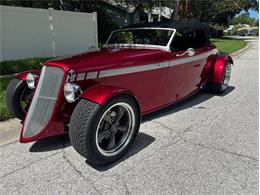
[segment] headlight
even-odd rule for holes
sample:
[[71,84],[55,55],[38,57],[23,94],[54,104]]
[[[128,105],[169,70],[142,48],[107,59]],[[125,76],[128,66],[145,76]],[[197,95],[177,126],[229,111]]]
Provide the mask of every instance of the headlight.
[[74,102],[79,99],[79,97],[82,92],[81,88],[78,84],[72,83],[66,83],[64,86],[64,95],[66,100],[70,103]]
[[37,77],[33,74],[32,73],[28,73],[26,76],[26,80],[27,84],[30,89],[35,89],[35,79]]

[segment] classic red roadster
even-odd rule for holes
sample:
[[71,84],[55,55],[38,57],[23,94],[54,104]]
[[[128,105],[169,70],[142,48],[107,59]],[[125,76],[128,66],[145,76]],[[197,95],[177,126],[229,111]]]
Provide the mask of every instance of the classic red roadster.
[[227,88],[229,83],[233,61],[230,56],[219,54],[215,46],[210,43],[208,35],[208,25],[194,21],[169,21],[143,24],[137,24],[119,29],[112,32],[104,47],[98,50],[70,57],[50,60],[42,64],[42,69],[23,72],[16,75],[15,79],[11,82],[7,90],[6,101],[10,112],[15,116],[21,119],[23,124],[20,139],[22,143],[34,141],[43,138],[68,132],[72,146],[91,163],[102,165],[111,163],[123,156],[134,140],[138,132],[142,116],[177,102],[196,93],[203,87],[214,93],[223,93]]

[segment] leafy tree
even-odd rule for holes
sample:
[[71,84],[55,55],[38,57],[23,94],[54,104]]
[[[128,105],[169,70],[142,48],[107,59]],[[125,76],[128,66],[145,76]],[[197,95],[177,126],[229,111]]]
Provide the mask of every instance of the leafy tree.
[[250,17],[248,13],[243,13],[239,15],[234,17],[231,22],[232,25],[238,25],[240,23],[246,24],[253,25],[255,21],[254,19]]
[[135,6],[140,9],[146,9],[150,10],[156,6],[158,7],[161,3],[161,6],[166,6],[175,10],[171,18],[176,19],[195,18],[201,21],[215,24],[226,25],[230,22],[230,19],[243,10],[247,11],[251,8],[258,10],[258,0],[199,0],[171,0],[173,1],[165,0],[138,0],[140,1],[132,0],[116,0],[116,1],[130,5]]
[[258,10],[258,1],[256,0],[231,0],[233,1],[227,0],[210,0],[206,1],[191,1],[191,7],[190,12],[192,17],[199,19],[198,20],[210,23],[215,23],[225,25],[227,25],[232,17],[239,13],[243,10],[247,11],[251,8]]
[[[177,19],[194,18],[199,20],[205,22],[213,24],[218,24],[222,26],[228,25],[231,19],[238,14],[243,10],[246,12],[251,9],[259,10],[259,4],[258,0],[113,0],[116,2],[130,6],[133,6],[137,9],[142,10],[146,9],[151,11],[154,7],[165,6],[174,9],[172,16],[173,19]],[[28,0],[1,0],[0,4],[28,7],[46,8],[51,7],[55,9],[62,9],[74,11],[89,12],[94,11],[98,11],[99,23],[99,31],[107,32],[106,28],[112,28],[116,27],[111,18],[112,13],[109,13],[102,5],[103,0],[96,1],[86,0],[88,1],[78,0],[48,0],[42,1],[38,0],[34,1]],[[103,34],[99,36],[103,41]]]

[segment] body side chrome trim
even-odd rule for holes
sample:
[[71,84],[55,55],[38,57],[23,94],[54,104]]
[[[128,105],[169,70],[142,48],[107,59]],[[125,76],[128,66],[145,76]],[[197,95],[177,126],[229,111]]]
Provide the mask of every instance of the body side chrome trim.
[[77,81],[84,80],[86,75],[86,73],[79,73],[77,76]]
[[200,60],[205,59],[210,55],[215,54],[217,51],[217,49],[212,50],[212,51],[195,56],[191,57],[187,57],[184,59],[175,59],[170,61],[167,61],[155,64],[150,64],[139,66],[130,67],[126,68],[114,69],[100,71],[99,74],[98,78],[108,77],[111,76],[115,76],[120,75],[133,73],[147,71],[152,70],[169,67],[180,65],[182,64]]
[[218,50],[216,49],[213,50],[206,53],[201,53],[203,54],[197,55],[195,53],[195,55],[191,57],[187,57],[184,59],[175,59],[170,61],[170,63],[169,67],[175,66],[181,64],[188,63],[193,61],[197,61],[202,59],[205,58],[205,59],[209,56],[218,52]]
[[115,76],[124,74],[128,74],[133,73],[147,71],[151,70],[158,69],[165,67],[167,67],[169,62],[168,61],[164,62],[155,64],[151,64],[139,66],[130,67],[117,69],[112,69],[108,70],[100,71],[99,76],[99,78],[111,76]]
[[[207,57],[213,54],[215,54],[219,51],[216,49],[211,50],[211,51],[197,55],[191,56],[193,57],[188,57],[188,56],[183,59],[175,59],[168,61],[161,62],[159,63],[142,65],[140,66],[135,66],[123,68],[113,69],[105,70],[90,72],[86,73],[85,80],[92,79],[102,78],[104,77],[115,76],[140,72],[147,71],[164,68],[171,67],[183,64],[193,62],[191,61],[196,61],[204,59],[206,60]],[[80,73],[78,74],[82,74],[84,73]]]
[[98,75],[98,71],[94,71],[96,72],[88,72],[86,77],[86,81],[88,79],[96,79]]

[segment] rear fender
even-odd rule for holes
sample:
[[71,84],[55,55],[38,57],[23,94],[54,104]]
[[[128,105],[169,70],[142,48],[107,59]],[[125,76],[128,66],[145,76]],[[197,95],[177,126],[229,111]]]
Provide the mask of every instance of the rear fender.
[[212,71],[209,78],[209,81],[213,83],[221,83],[222,79],[222,77],[225,67],[229,61],[232,65],[233,63],[233,61],[231,57],[227,55],[217,55],[215,61],[214,65],[212,69]]
[[136,101],[138,103],[137,99],[136,98],[133,93],[126,89],[121,88],[110,85],[97,84],[87,89],[81,94],[81,98],[86,99],[90,101],[94,102],[101,105],[105,105],[107,101],[108,101],[112,98],[120,94],[127,94],[133,97]]
[[29,73],[35,74],[35,75],[39,76],[41,71],[39,70],[27,70],[29,71],[25,71],[20,73],[15,74],[16,79],[17,78],[25,81],[26,79],[26,75]]
[[211,55],[207,58],[206,64],[205,64],[202,72],[200,76],[201,78],[201,83],[199,84],[202,84],[206,83],[209,78],[209,76],[214,65],[215,61],[217,55],[215,54]]

